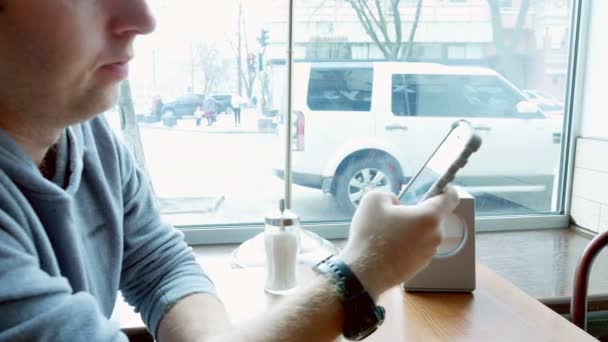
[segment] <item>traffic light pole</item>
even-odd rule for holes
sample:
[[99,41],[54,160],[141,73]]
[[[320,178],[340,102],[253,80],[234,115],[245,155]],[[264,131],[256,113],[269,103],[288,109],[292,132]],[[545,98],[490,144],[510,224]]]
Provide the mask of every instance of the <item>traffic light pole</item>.
[[241,27],[242,13],[242,0],[239,0],[238,18],[237,29],[237,35],[238,33],[237,41],[237,64],[238,92],[239,96],[242,96],[242,79],[243,75],[242,68],[242,47],[241,43],[242,37]]

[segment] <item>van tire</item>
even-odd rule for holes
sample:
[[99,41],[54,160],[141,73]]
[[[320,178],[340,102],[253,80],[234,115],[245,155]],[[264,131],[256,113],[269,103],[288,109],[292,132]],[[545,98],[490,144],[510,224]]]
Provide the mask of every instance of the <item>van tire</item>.
[[[386,157],[375,158],[370,157],[347,160],[347,165],[337,177],[336,184],[336,198],[339,205],[346,213],[350,214],[354,213],[361,197],[358,197],[370,190],[381,188],[379,189],[397,193],[401,187],[398,174],[395,167],[390,167],[392,160]],[[376,184],[371,184],[370,180],[377,180]],[[365,185],[366,189],[360,187],[361,184]]]

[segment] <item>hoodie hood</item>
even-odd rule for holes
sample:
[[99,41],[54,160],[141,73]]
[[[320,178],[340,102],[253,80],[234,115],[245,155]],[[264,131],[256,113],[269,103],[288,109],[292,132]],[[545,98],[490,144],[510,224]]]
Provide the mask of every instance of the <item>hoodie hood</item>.
[[[23,191],[38,197],[51,197],[73,195],[78,188],[82,175],[83,155],[82,144],[77,143],[78,139],[82,140],[81,125],[65,128],[57,144],[57,157],[55,177],[52,182],[43,176],[34,162],[5,130],[0,129],[0,170],[16,183]],[[61,187],[65,184],[66,188]]]

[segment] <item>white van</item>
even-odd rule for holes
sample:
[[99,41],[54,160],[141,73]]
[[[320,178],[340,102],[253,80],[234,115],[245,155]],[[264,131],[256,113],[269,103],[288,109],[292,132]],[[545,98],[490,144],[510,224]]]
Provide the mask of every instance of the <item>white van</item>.
[[[416,172],[439,142],[454,121],[463,118],[472,123],[483,139],[482,147],[457,177],[456,183],[475,193],[482,192],[496,194],[538,211],[547,211],[550,200],[553,176],[560,156],[561,122],[548,118],[518,89],[496,72],[488,68],[451,66],[426,63],[386,62],[330,62],[326,63],[294,63],[293,118],[293,183],[320,189],[325,193],[333,193],[343,209],[353,212],[364,193],[372,189],[379,188],[395,192]],[[543,200],[531,200],[530,193],[544,193]],[[275,174],[282,178],[283,168],[275,168]]]

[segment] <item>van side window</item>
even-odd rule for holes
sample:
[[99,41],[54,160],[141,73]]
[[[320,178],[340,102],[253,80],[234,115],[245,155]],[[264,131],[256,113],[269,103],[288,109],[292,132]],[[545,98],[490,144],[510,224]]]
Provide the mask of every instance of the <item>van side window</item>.
[[491,75],[392,75],[392,111],[396,116],[475,117],[517,117],[517,103],[524,99],[517,92],[506,84],[498,77]]
[[454,90],[447,77],[443,75],[419,75],[397,74],[392,76],[392,112],[398,116],[461,116],[457,109],[452,106]]
[[523,95],[519,94],[507,84],[498,77],[487,75],[481,75],[477,76],[458,76],[461,86],[458,94],[463,112],[466,116],[481,117],[517,117],[517,102],[524,100]]
[[372,86],[373,80],[373,70],[370,68],[312,68],[310,74],[307,102],[309,109],[317,111],[370,111],[371,107]]

